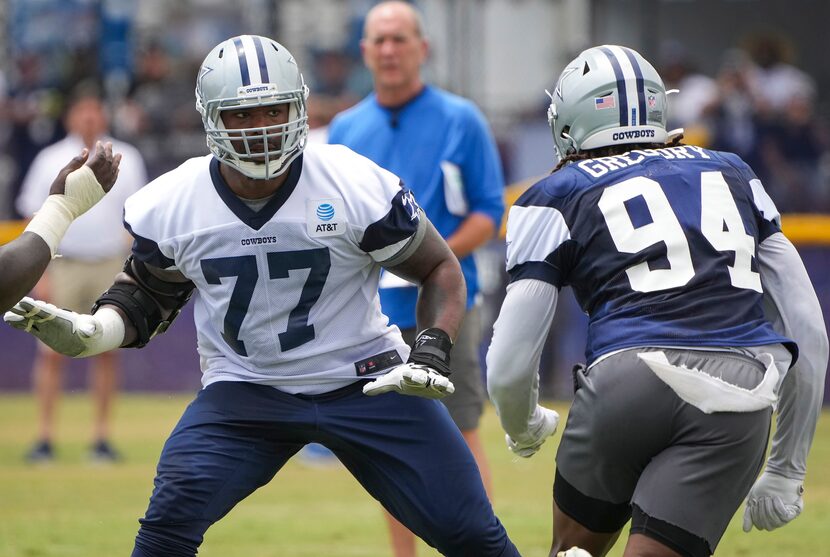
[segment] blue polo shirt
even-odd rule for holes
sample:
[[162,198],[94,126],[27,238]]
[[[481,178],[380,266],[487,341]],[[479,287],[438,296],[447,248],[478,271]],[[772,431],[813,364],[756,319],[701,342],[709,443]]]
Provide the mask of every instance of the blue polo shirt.
[[[373,93],[352,108],[339,114],[329,126],[329,143],[345,145],[399,176],[444,238],[451,236],[470,213],[485,214],[499,227],[504,209],[503,193],[504,183],[503,173],[494,140],[482,113],[471,101],[434,87],[426,86],[419,94],[401,107],[381,107]],[[415,308],[418,291],[414,286],[386,286],[396,282],[385,276],[381,281],[380,298],[383,311],[400,328],[416,327]],[[460,260],[467,287],[467,308],[471,308],[478,292],[478,281],[475,262],[471,255]]]

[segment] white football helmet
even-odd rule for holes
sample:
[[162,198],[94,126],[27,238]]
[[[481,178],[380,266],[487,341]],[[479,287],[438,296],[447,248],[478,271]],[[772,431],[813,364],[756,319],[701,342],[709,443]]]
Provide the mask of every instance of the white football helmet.
[[559,159],[580,151],[621,144],[642,143],[665,143],[668,137],[666,126],[666,89],[660,76],[651,64],[637,52],[629,48],[615,45],[605,45],[587,49],[565,67],[559,78],[548,111],[548,121],[552,131]]
[[[252,178],[266,179],[281,175],[303,151],[308,133],[306,101],[308,89],[293,57],[286,48],[269,38],[253,35],[243,35],[228,39],[217,45],[205,58],[200,69],[195,90],[197,109],[201,115],[207,138],[207,145],[218,159]],[[270,106],[285,103],[289,105],[288,123],[266,127],[226,130],[221,117],[221,111],[246,107]],[[234,144],[241,147],[239,152]]]

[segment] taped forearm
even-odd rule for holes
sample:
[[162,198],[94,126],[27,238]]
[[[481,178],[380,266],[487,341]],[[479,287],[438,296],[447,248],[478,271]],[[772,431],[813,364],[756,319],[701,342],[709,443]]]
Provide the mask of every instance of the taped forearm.
[[65,186],[65,195],[56,194],[48,196],[39,210],[28,224],[25,230],[37,234],[48,244],[53,258],[67,229],[76,218],[85,212],[99,201],[105,193],[92,170],[85,165],[67,175]]
[[101,308],[93,316],[95,329],[92,331],[85,331],[93,333],[86,339],[87,348],[83,353],[78,355],[84,357],[100,354],[120,347],[125,337],[125,324],[121,316],[114,309],[106,308]]
[[538,371],[542,350],[554,315],[559,292],[555,286],[535,279],[525,279],[509,285],[499,316],[494,326],[493,337],[486,357],[488,393],[495,406],[504,431],[515,440],[521,440],[537,420],[534,419],[537,412],[539,381]]

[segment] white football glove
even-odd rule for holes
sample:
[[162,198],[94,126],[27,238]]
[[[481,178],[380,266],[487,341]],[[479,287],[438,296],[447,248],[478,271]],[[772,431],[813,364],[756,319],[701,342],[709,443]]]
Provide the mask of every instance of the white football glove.
[[558,552],[556,557],[592,557],[590,553],[578,547],[574,546],[566,551]]
[[49,303],[25,297],[4,314],[4,320],[14,328],[28,332],[38,338],[55,351],[68,356],[83,357],[98,354],[118,347],[123,341],[125,329],[123,321],[118,313],[108,308],[100,309],[95,315],[81,314],[59,308]]
[[521,457],[528,458],[534,455],[541,447],[548,438],[556,432],[560,418],[559,414],[556,411],[537,405],[528,425],[528,432],[517,439],[513,439],[509,434],[505,435],[506,442],[509,450]]
[[434,399],[439,399],[451,394],[455,391],[454,385],[448,378],[430,367],[420,364],[407,363],[396,367],[386,374],[363,386],[363,393],[369,396],[373,396],[394,391],[402,394]]
[[803,481],[790,479],[774,473],[765,471],[756,481],[748,494],[743,519],[743,528],[744,532],[750,532],[753,525],[760,530],[772,530],[783,526],[797,517],[803,511]]

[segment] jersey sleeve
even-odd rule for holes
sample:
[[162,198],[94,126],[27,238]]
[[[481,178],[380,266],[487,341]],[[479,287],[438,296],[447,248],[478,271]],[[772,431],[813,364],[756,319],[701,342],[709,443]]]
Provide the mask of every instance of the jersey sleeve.
[[766,191],[760,179],[755,178],[750,181],[754,204],[762,217],[760,232],[760,240],[762,241],[776,233],[781,232],[781,216],[773,201]]
[[759,217],[759,241],[763,241],[770,236],[781,231],[781,216],[773,201],[766,191],[761,181],[748,164],[735,154],[729,153],[721,153],[724,158],[736,169],[741,177],[749,186],[753,203]]
[[420,240],[425,232],[425,218],[411,191],[401,186],[399,191],[395,193],[389,204],[389,211],[378,220],[373,222],[366,228],[360,241],[360,248],[371,256],[377,263],[383,263],[388,266],[392,265],[401,253],[410,251],[413,243]]
[[426,219],[412,192],[405,187],[398,176],[382,168],[370,160],[344,147],[338,147],[343,153],[347,153],[345,160],[350,171],[349,181],[360,185],[355,189],[354,201],[351,205],[353,214],[353,220],[359,248],[379,263],[390,265],[401,253],[408,252],[414,242],[423,237],[425,223]]
[[567,271],[563,257],[576,245],[571,236],[571,231],[560,208],[553,203],[553,199],[544,193],[544,181],[539,183],[523,194],[509,211],[507,226],[507,270],[511,283],[523,279],[537,279],[560,287],[566,284]]
[[132,255],[137,259],[151,266],[168,270],[176,269],[175,263],[172,252],[169,247],[166,251],[160,247],[163,237],[159,219],[164,209],[157,206],[151,193],[151,184],[128,198],[124,206],[124,226],[133,238]]

